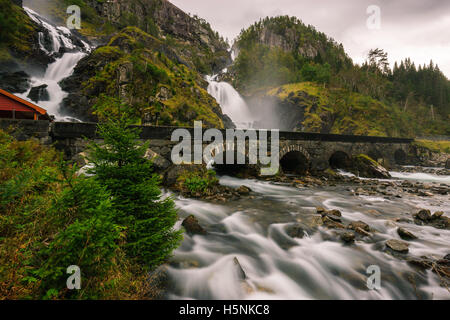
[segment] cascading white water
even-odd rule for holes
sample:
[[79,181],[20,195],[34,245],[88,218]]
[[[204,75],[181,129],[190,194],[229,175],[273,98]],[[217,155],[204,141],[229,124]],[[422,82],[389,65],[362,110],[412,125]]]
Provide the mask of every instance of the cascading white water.
[[255,120],[250,111],[247,104],[237,91],[229,84],[225,82],[220,82],[216,81],[216,76],[207,76],[206,80],[208,81],[209,85],[207,90],[210,95],[215,98],[221,107],[223,113],[229,117],[237,127],[245,129],[253,127]]
[[62,80],[70,76],[78,62],[91,50],[90,46],[85,42],[80,40],[84,47],[78,47],[71,41],[71,31],[65,27],[60,26],[56,27],[48,22],[36,12],[24,6],[25,11],[32,20],[47,30],[51,39],[51,50],[47,50],[43,44],[44,36],[43,32],[39,34],[39,44],[42,51],[51,56],[56,54],[63,48],[71,52],[66,52],[54,62],[48,66],[44,76],[33,76],[31,79],[31,88],[25,93],[17,95],[27,100],[32,87],[34,87],[46,84],[49,95],[49,101],[37,101],[38,104],[47,110],[48,114],[55,116],[56,120],[62,121],[71,120],[77,120],[71,117],[61,115],[59,110],[61,102],[68,94],[63,91],[58,83]]
[[[236,188],[244,184],[254,191],[256,199],[243,199],[225,204],[218,204],[179,197],[175,201],[182,217],[176,227],[180,227],[182,218],[194,214],[209,233],[205,236],[185,234],[183,244],[176,250],[174,260],[168,270],[173,286],[168,293],[168,297],[174,299],[419,299],[448,299],[449,294],[446,288],[439,285],[439,277],[431,271],[416,273],[414,267],[384,252],[383,243],[390,238],[399,239],[396,228],[403,227],[418,235],[420,239],[410,242],[409,255],[418,257],[423,256],[443,257],[450,252],[450,231],[415,225],[407,220],[395,222],[397,217],[405,218],[418,207],[450,213],[446,196],[436,196],[431,200],[414,196],[388,199],[378,196],[357,196],[345,191],[346,187],[324,189],[304,188],[300,189],[287,185],[276,185],[265,181],[247,180],[221,176],[220,184]],[[376,230],[373,237],[361,239],[353,245],[343,245],[338,239],[336,230],[313,226],[317,206],[342,211],[344,221],[364,221]],[[366,285],[368,276],[367,268],[372,265],[378,265],[382,273],[381,290],[369,290]],[[294,237],[285,231],[292,225],[301,225],[305,236]],[[235,262],[235,257],[247,276],[243,279]],[[410,283],[410,274],[414,274],[415,284]]]

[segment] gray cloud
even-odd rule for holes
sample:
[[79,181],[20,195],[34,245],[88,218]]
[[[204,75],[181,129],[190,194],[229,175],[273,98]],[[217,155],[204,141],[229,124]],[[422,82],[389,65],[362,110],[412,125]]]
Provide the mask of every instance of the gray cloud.
[[[418,64],[429,63],[430,59],[437,63],[447,76],[450,77],[450,1],[445,0],[314,0],[201,0],[170,0],[184,11],[196,14],[210,22],[213,28],[225,37],[233,39],[238,35],[241,29],[266,16],[283,15],[298,16],[304,23],[313,25],[319,30],[334,38],[338,42],[343,44],[345,49],[355,62],[363,62],[369,49],[377,47],[385,49],[389,54],[391,63],[409,57]],[[366,12],[368,5],[378,5],[381,10],[381,30],[369,30],[365,24],[369,16]]]

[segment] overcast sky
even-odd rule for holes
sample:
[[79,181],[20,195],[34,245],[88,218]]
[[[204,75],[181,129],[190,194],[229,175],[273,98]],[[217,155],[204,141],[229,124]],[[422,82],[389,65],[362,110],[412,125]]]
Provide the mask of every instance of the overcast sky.
[[[361,63],[371,48],[382,48],[388,52],[391,64],[408,56],[417,64],[429,63],[430,59],[437,63],[442,71],[450,78],[450,0],[295,0],[169,0],[187,13],[196,14],[205,19],[222,35],[233,40],[239,33],[241,29],[266,16],[291,15],[298,17],[306,24],[310,24],[333,38],[338,42],[343,44],[346,51],[356,63]],[[367,20],[373,17],[373,11],[368,15],[367,10],[370,5],[377,5],[380,9],[380,29],[368,29]]]

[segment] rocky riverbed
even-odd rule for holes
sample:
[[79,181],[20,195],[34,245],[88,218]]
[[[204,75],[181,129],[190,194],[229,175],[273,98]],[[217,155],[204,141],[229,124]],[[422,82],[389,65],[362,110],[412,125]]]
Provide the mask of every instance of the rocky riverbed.
[[[207,196],[170,194],[175,198],[181,216],[176,228],[186,228],[185,238],[171,261],[152,274],[152,282],[157,284],[159,297],[195,299],[432,299],[450,299],[450,269],[450,176],[434,173],[417,172],[420,168],[414,170],[398,168],[391,173],[391,179],[375,179],[359,178],[347,172],[325,172],[318,176],[281,175],[263,180],[220,177],[220,188],[216,194]],[[368,271],[369,266],[379,266],[381,273],[381,288],[371,291],[367,286]]]

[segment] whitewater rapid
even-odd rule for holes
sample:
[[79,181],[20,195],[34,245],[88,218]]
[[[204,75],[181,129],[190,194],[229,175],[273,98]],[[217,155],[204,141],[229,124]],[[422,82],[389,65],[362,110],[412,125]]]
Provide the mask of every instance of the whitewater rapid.
[[[198,200],[175,197],[180,216],[179,229],[182,219],[193,213],[209,233],[205,236],[185,234],[183,244],[177,249],[169,271],[172,286],[168,297],[174,299],[424,299],[450,299],[450,295],[446,288],[440,286],[438,277],[430,271],[419,272],[410,265],[384,251],[385,240],[398,239],[397,228],[404,227],[418,236],[419,240],[411,241],[408,256],[429,256],[440,258],[450,253],[450,231],[395,220],[399,218],[408,219],[419,208],[428,208],[434,211],[441,210],[450,216],[449,196],[434,196],[428,199],[410,195],[400,199],[392,197],[355,195],[344,186],[300,189],[287,185],[224,176],[220,178],[220,184],[232,187],[247,186],[255,192],[254,198],[237,200],[222,205]],[[339,240],[335,230],[312,226],[318,205],[327,209],[339,209],[342,213],[344,222],[361,220],[369,224],[376,232],[352,245],[345,245]],[[380,266],[381,273],[381,290],[369,290],[366,285],[367,268],[372,265]],[[303,238],[293,238],[285,231],[292,225],[300,225],[304,231]],[[236,257],[247,276],[243,280],[235,263]]]

